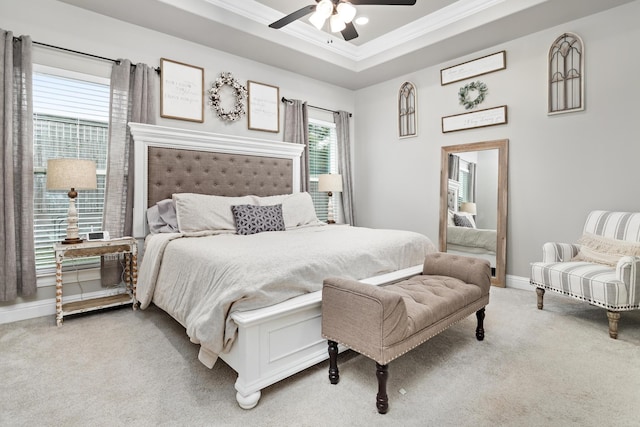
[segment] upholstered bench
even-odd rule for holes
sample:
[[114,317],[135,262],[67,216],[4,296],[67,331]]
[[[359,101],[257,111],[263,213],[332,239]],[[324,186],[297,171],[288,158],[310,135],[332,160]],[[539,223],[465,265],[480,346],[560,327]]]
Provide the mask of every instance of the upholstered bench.
[[484,337],[483,323],[485,306],[489,303],[490,277],[490,265],[485,260],[442,253],[433,253],[426,256],[422,274],[390,285],[375,286],[344,278],[328,278],[324,280],[322,294],[322,336],[327,339],[330,362],[329,379],[332,384],[339,383],[339,373],[337,365],[338,343],[376,361],[378,388],[376,405],[379,413],[385,414],[388,410],[388,399],[386,388],[388,365],[391,361],[426,341],[450,326],[475,312],[477,317],[476,338],[482,341]]

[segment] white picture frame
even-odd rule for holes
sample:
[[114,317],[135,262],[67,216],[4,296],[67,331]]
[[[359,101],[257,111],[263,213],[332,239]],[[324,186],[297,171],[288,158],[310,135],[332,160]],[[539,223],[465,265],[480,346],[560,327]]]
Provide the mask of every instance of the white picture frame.
[[204,68],[195,66],[164,58],[161,58],[161,77],[160,90],[161,94],[160,105],[160,117],[167,118],[204,123]]
[[507,115],[507,105],[480,110],[472,112],[442,117],[442,133],[446,133],[468,129],[492,126],[496,125],[505,124],[508,122]]
[[248,129],[261,131],[278,133],[280,120],[279,113],[279,87],[253,81],[247,81],[248,97]]
[[445,85],[467,79],[499,70],[506,69],[506,51],[502,51],[469,61],[450,67],[441,70],[441,85]]

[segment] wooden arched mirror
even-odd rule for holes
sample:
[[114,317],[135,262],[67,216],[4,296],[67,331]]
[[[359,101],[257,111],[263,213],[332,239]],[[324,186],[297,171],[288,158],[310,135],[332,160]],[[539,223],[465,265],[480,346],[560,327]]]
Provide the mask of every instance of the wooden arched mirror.
[[441,147],[441,162],[439,251],[477,257],[489,260],[492,268],[492,285],[505,287],[506,274],[507,190],[508,156],[508,139]]

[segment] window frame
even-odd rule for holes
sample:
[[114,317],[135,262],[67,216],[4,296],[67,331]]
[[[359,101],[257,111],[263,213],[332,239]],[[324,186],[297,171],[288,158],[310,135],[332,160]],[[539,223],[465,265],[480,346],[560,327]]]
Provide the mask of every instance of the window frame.
[[[46,74],[68,79],[79,80],[91,83],[103,85],[110,87],[110,79],[106,77],[54,67],[42,64],[33,64],[33,74]],[[62,267],[66,270],[72,269],[75,273],[73,279],[78,283],[91,280],[98,280],[100,277],[100,262],[98,257],[94,259],[85,260],[81,263],[72,260],[66,261]],[[50,286],[55,285],[55,267],[45,266],[36,269],[37,287]],[[46,175],[46,166],[38,165],[37,167],[34,163],[34,188],[37,175]],[[103,176],[106,180],[106,164],[105,167],[97,169],[98,177]],[[36,118],[38,114],[56,116],[55,114],[44,113],[34,110],[34,132]],[[38,212],[36,212],[34,207],[34,222]],[[36,245],[36,236],[34,235],[33,245]],[[34,158],[37,156],[34,145]],[[109,124],[107,118],[107,130]],[[34,133],[34,144],[36,135]]]
[[[339,173],[339,162],[337,142],[337,128],[335,122],[316,118],[309,117],[308,122],[309,126],[313,125],[316,126],[330,128],[331,139],[329,142],[331,146],[329,157],[329,171],[323,171],[320,173]],[[311,174],[311,164],[309,170],[309,175],[310,187],[308,190],[312,197],[317,216],[319,220],[326,222],[327,218],[327,207],[329,199],[327,195],[312,188],[317,188],[319,174]],[[337,223],[343,222],[344,217],[341,199],[335,192],[332,196],[333,200],[333,209],[334,217]],[[310,164],[312,159],[311,147],[309,147],[309,154]],[[310,128],[309,135],[311,136]]]

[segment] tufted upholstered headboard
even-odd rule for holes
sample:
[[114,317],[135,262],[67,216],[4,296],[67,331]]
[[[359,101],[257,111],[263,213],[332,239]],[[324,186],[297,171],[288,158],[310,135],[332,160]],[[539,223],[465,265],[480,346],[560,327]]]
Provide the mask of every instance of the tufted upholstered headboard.
[[300,159],[304,145],[233,136],[135,123],[129,123],[134,142],[135,158],[134,211],[134,237],[141,238],[147,235],[146,209],[161,200],[168,198],[173,194],[186,192],[230,196],[254,195],[265,196],[298,192],[300,187]]
[[198,151],[175,148],[149,147],[147,168],[148,178],[147,206],[151,206],[161,200],[169,198],[175,193],[191,193],[212,194],[224,196],[241,196],[249,194],[263,196],[292,193],[292,159],[287,159]]

